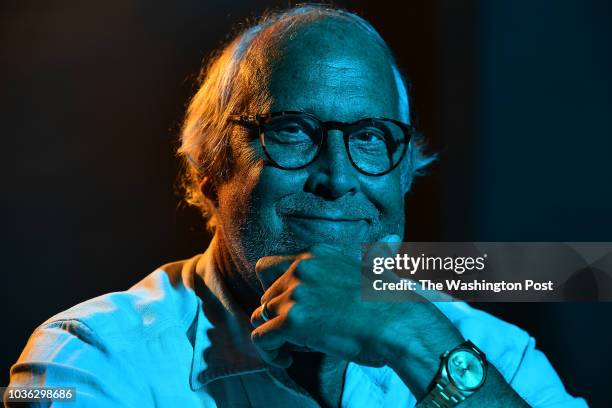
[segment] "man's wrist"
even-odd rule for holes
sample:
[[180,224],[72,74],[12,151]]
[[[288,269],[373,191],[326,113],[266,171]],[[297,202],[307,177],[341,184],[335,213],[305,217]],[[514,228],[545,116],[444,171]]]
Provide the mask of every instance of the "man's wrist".
[[440,358],[440,364],[435,378],[429,388],[427,395],[417,404],[417,408],[454,407],[477,392],[484,384],[486,379],[488,366],[485,354],[469,340],[459,345],[451,350],[447,350]]
[[452,349],[465,341],[461,334],[444,315],[436,309],[434,305],[428,304],[417,308],[425,315],[416,315],[419,320],[428,323],[427,325],[413,324],[406,319],[401,329],[395,329],[393,333],[387,334],[385,342],[387,350],[385,359],[386,365],[393,369],[418,399],[425,395],[429,386],[436,376],[440,365],[440,356],[448,350]]

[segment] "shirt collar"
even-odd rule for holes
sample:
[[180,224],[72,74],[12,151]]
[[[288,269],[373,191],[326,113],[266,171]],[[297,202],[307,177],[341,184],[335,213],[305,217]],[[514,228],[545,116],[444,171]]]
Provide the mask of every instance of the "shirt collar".
[[190,384],[192,389],[197,390],[214,380],[225,377],[266,370],[269,366],[261,359],[250,339],[251,328],[250,319],[232,297],[227,287],[215,265],[212,253],[215,243],[215,238],[204,253],[193,258],[185,263],[182,270],[183,282],[195,292],[197,301],[197,308],[195,317],[187,333],[194,349],[191,368]]

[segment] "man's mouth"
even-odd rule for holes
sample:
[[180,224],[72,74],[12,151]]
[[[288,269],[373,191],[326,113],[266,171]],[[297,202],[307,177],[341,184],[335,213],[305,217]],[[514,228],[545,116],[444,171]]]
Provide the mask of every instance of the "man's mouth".
[[326,213],[300,213],[288,214],[286,217],[287,224],[291,231],[297,236],[307,241],[317,242],[360,241],[367,236],[371,225],[371,220],[365,218],[337,213],[324,212]]
[[370,220],[362,217],[354,216],[348,216],[340,214],[326,213],[319,213],[315,214],[309,213],[295,213],[287,216],[293,218],[308,220],[328,222],[358,222],[362,221],[367,223],[371,223]]

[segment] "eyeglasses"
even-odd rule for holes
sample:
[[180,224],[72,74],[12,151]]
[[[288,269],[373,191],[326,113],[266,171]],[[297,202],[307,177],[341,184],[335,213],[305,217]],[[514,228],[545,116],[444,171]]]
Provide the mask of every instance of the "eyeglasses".
[[295,170],[304,168],[316,160],[326,142],[329,130],[342,130],[345,147],[352,165],[363,174],[371,176],[382,176],[392,171],[401,161],[405,155],[411,137],[415,130],[412,126],[396,120],[384,118],[364,118],[351,123],[332,121],[322,121],[312,114],[296,111],[284,111],[257,115],[229,115],[230,120],[257,129],[261,145],[265,154],[272,164],[282,169]]

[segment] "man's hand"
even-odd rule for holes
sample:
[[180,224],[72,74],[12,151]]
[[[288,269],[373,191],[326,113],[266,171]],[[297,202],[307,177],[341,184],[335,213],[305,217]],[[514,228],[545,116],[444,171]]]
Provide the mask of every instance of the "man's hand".
[[360,261],[348,257],[331,246],[321,244],[313,246],[307,252],[292,256],[276,256],[260,258],[256,266],[258,276],[267,289],[260,302],[266,304],[271,318],[265,323],[261,317],[262,307],[257,308],[253,313],[251,319],[255,329],[252,333],[252,339],[264,360],[273,365],[284,368],[291,366],[292,358],[287,346],[300,346],[368,366],[389,366],[397,371],[409,361],[412,369],[405,375],[399,374],[417,397],[422,395],[438,369],[440,354],[462,342],[463,338],[449,320],[432,304],[412,293],[406,295],[415,297],[413,302],[366,302],[361,299]]

